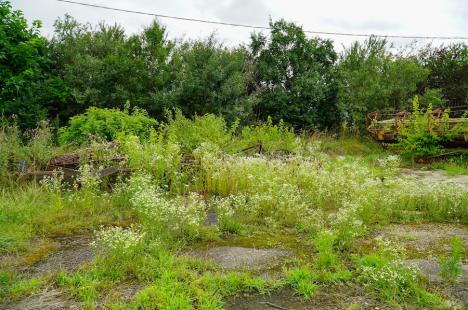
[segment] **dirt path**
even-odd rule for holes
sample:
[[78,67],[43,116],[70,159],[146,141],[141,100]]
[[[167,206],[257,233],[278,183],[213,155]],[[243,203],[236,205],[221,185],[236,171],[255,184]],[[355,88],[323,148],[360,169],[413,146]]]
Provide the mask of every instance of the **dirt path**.
[[449,181],[468,187],[468,175],[463,175],[447,176],[445,170],[422,170],[402,168],[401,171],[403,175],[407,175],[415,177],[422,180],[428,180],[434,182],[442,182]]
[[264,310],[272,309],[303,310],[322,309],[327,310],[346,309],[351,305],[355,305],[360,309],[378,309],[382,310],[391,309],[397,309],[391,306],[385,305],[371,297],[365,290],[357,286],[333,285],[331,286],[323,287],[318,290],[311,299],[306,300],[298,296],[290,289],[284,289],[263,295],[259,294],[250,295],[248,294],[227,298],[225,308],[232,310]]

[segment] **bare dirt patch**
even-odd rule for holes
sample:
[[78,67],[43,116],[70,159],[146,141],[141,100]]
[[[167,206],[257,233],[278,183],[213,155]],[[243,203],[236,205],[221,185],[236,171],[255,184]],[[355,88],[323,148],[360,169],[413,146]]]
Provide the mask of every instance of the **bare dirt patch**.
[[299,310],[320,309],[330,310],[341,309],[346,309],[351,305],[355,305],[360,309],[395,309],[393,306],[385,305],[368,295],[365,290],[358,286],[335,286],[321,287],[308,301],[299,296],[295,295],[293,291],[289,289],[284,289],[273,292],[268,295],[255,294],[251,295],[244,294],[226,299],[226,309],[238,310],[277,309]]
[[145,287],[143,284],[135,283],[130,283],[124,282],[126,283],[121,283],[112,288],[98,303],[95,308],[102,309],[107,309],[110,305],[117,304],[125,304],[131,301],[136,294]]
[[96,256],[89,244],[91,240],[89,236],[73,236],[71,237],[61,237],[54,239],[58,244],[58,246],[55,251],[50,254],[44,259],[27,268],[24,272],[30,276],[36,277],[58,272],[59,271],[72,272],[76,270],[81,266],[92,260]]
[[51,288],[47,288],[42,291],[38,293],[25,298],[19,301],[11,303],[4,305],[0,305],[0,310],[37,310],[48,309],[52,310],[73,309],[80,309],[83,307],[82,303],[77,302],[73,300],[69,299],[58,289]]
[[[40,259],[31,266],[24,267],[22,272],[25,277],[40,277],[59,272],[59,271],[72,272],[93,259],[95,255],[89,244],[91,238],[87,236],[73,236],[71,237],[62,237],[56,238],[49,243],[55,246],[44,247],[43,243],[38,244],[38,249],[31,252],[36,257],[40,252]],[[0,305],[0,309],[24,309],[28,310],[43,309],[80,309],[83,305],[67,297],[61,290],[51,287],[47,287],[32,295],[17,301],[11,301],[3,305]],[[43,253],[45,248],[51,252]],[[25,261],[28,261],[32,258],[26,258]]]
[[268,269],[276,267],[282,263],[284,259],[292,255],[292,251],[280,249],[261,249],[241,247],[231,246],[223,246],[219,247],[216,247],[205,250],[197,250],[190,253],[190,256],[212,262],[217,266],[224,269],[235,270],[246,270],[255,271]]
[[394,224],[388,225],[378,232],[378,235],[388,238],[405,247],[409,258],[417,258],[435,256],[449,253],[451,248],[451,241],[453,237],[458,236],[461,240],[464,248],[468,248],[468,225],[447,224],[435,223],[425,223],[423,224]]
[[427,170],[405,169],[401,169],[401,172],[405,175],[413,176],[417,178],[417,179],[426,180],[437,183],[438,182],[444,182],[448,181],[462,185],[468,188],[468,175],[447,176],[445,170]]

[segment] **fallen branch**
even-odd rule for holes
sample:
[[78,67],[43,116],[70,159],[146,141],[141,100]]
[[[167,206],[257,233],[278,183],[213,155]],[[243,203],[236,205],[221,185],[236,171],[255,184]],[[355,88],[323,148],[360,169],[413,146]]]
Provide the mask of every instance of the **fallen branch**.
[[283,307],[272,303],[270,302],[259,302],[260,304],[264,304],[271,307],[278,309],[285,310],[290,310],[288,309]]

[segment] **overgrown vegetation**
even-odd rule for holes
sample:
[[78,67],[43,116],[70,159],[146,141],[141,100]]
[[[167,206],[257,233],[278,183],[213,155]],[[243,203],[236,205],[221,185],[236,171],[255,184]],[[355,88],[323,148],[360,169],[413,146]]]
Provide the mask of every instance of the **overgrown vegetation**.
[[[412,220],[427,221],[467,223],[468,193],[466,187],[450,183],[434,184],[396,175],[400,159],[368,144],[356,149],[354,140],[352,148],[337,155],[330,146],[333,138],[298,136],[283,124],[275,125],[272,121],[256,126],[230,130],[221,118],[209,114],[190,120],[177,113],[168,123],[151,129],[147,137],[138,137],[139,128],[118,132],[118,152],[125,155],[124,165],[133,169],[130,177],[117,179],[110,190],[106,180],[99,179],[96,173],[107,156],[113,156],[115,150],[109,152],[92,137],[86,150],[94,154],[83,158],[78,179],[64,182],[60,171],[39,182],[17,180],[14,166],[7,165],[4,173],[9,182],[3,182],[0,203],[0,252],[24,258],[16,263],[2,262],[2,301],[10,302],[52,284],[76,300],[93,309],[114,287],[131,283],[141,285],[139,292],[127,302],[111,299],[104,301],[108,307],[207,309],[221,309],[226,297],[241,292],[262,293],[288,286],[307,299],[324,287],[345,284],[361,285],[383,303],[437,307],[444,302],[437,292],[429,289],[417,271],[400,263],[405,255],[383,238],[373,250],[358,254],[349,250],[375,227],[386,223]],[[187,249],[203,243],[222,240],[227,243],[234,235],[253,236],[268,230],[271,237],[286,230],[300,241],[303,254],[283,267],[277,280],[260,279],[257,273],[245,271],[224,272],[211,264],[186,255]],[[83,233],[91,235],[97,256],[92,262],[73,272],[61,272],[50,277],[29,278],[19,270],[46,258],[50,251],[54,251],[53,237]],[[44,140],[41,135],[31,135],[25,143],[3,138],[1,147],[9,146],[11,152],[6,162],[18,161],[24,149],[32,145],[39,150],[49,150],[41,160],[46,162],[52,155],[64,152],[50,140]],[[460,260],[459,243],[454,243],[453,254],[441,260],[444,273],[453,278]],[[218,225],[207,226],[205,222],[209,212],[216,212],[219,221]],[[245,150],[245,146],[262,140],[263,149]],[[3,132],[11,134],[19,131],[13,127],[4,127]],[[189,164],[182,162],[189,154],[192,159]],[[40,131],[51,132],[45,124]],[[38,248],[37,237],[45,244]],[[119,110],[105,113],[124,113]]]
[[440,112],[441,115],[434,117],[434,112],[432,109],[432,103],[429,103],[427,107],[424,111],[421,110],[418,96],[415,96],[412,104],[413,106],[411,115],[402,120],[399,130],[399,142],[396,146],[401,148],[403,154],[412,157],[412,159],[421,157],[438,155],[444,150],[443,143],[452,141],[455,136],[464,135],[468,128],[466,121],[467,119],[464,114],[457,125],[451,124],[449,116],[449,110]]
[[[248,47],[226,48],[211,37],[204,41],[174,42],[167,39],[165,28],[156,21],[140,33],[128,37],[120,26],[82,25],[69,16],[56,22],[56,33],[49,42],[38,34],[39,22],[29,28],[21,12],[14,11],[8,1],[0,0],[0,111],[3,115],[0,130],[0,304],[10,305],[31,295],[52,291],[81,308],[138,309],[224,309],[228,297],[242,293],[265,294],[285,289],[309,300],[333,287],[361,287],[366,298],[376,299],[379,304],[403,308],[445,308],[447,296],[406,262],[406,251],[395,242],[374,234],[385,224],[411,222],[450,223],[465,227],[468,223],[468,188],[450,181],[421,180],[401,173],[402,157],[361,135],[367,113],[374,110],[405,109],[414,97],[411,122],[403,123],[398,147],[409,157],[438,154],[442,143],[464,128],[445,126],[446,114],[433,119],[432,107],[461,98],[457,91],[465,86],[457,82],[455,94],[448,81],[461,74],[467,58],[464,44],[408,56],[392,53],[386,41],[371,38],[337,55],[331,41],[306,37],[301,27],[283,20],[270,22],[270,35],[253,35]],[[263,269],[225,269],[194,254],[216,244],[261,248],[280,247],[292,253],[266,274]],[[78,263],[73,268],[50,268],[47,273],[35,272],[37,266],[63,251],[63,238],[87,240],[83,247],[90,259],[80,263],[80,255],[67,260]],[[451,251],[440,256],[441,277],[456,283],[464,255],[462,241],[454,238]],[[466,172],[465,157],[431,164],[453,174]],[[65,161],[76,158],[76,166],[54,166],[60,154]],[[120,173],[108,176],[102,172],[115,170]],[[126,298],[115,296],[123,287]],[[352,303],[348,309],[360,307]]]

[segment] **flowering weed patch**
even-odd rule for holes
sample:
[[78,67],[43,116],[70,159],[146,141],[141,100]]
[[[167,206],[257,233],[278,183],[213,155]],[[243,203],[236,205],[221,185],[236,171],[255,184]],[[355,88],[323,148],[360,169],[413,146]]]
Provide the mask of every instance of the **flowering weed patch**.
[[[378,227],[391,222],[424,221],[451,222],[466,225],[468,221],[468,189],[456,183],[423,181],[400,174],[401,159],[397,156],[385,154],[364,154],[371,157],[357,156],[352,152],[325,152],[319,141],[296,136],[288,128],[269,124],[249,128],[238,136],[215,117],[200,117],[195,121],[179,118],[160,131],[152,130],[144,140],[128,134],[119,136],[118,150],[125,156],[125,163],[131,170],[131,176],[122,175],[112,184],[104,184],[98,179],[93,159],[80,165],[80,178],[68,185],[59,171],[38,184],[34,183],[0,192],[0,252],[29,251],[36,236],[43,235],[51,238],[84,230],[95,231],[93,245],[98,254],[92,262],[71,274],[62,273],[43,282],[60,287],[92,309],[117,285],[136,282],[142,287],[132,299],[124,302],[112,300],[105,303],[109,308],[223,309],[223,298],[242,292],[264,293],[287,285],[306,299],[313,299],[317,291],[331,285],[357,285],[365,288],[382,302],[402,306],[439,307],[443,300],[430,289],[416,270],[401,263],[405,256],[404,249],[384,238],[372,241],[375,247],[356,253],[354,245]],[[227,271],[186,254],[194,249],[215,244],[261,248],[282,247],[296,254],[274,270],[277,278],[265,279],[253,271],[245,272]],[[237,150],[259,138],[270,146],[261,153],[248,155]],[[20,286],[24,281],[11,264],[1,276],[8,280],[8,287]],[[462,258],[460,251],[454,251],[451,256],[443,259],[447,273],[455,270]],[[203,128],[200,133],[183,137],[184,128]],[[286,241],[285,234],[293,236],[294,242]],[[210,138],[210,129],[218,131]],[[284,148],[286,152],[274,153]]]

